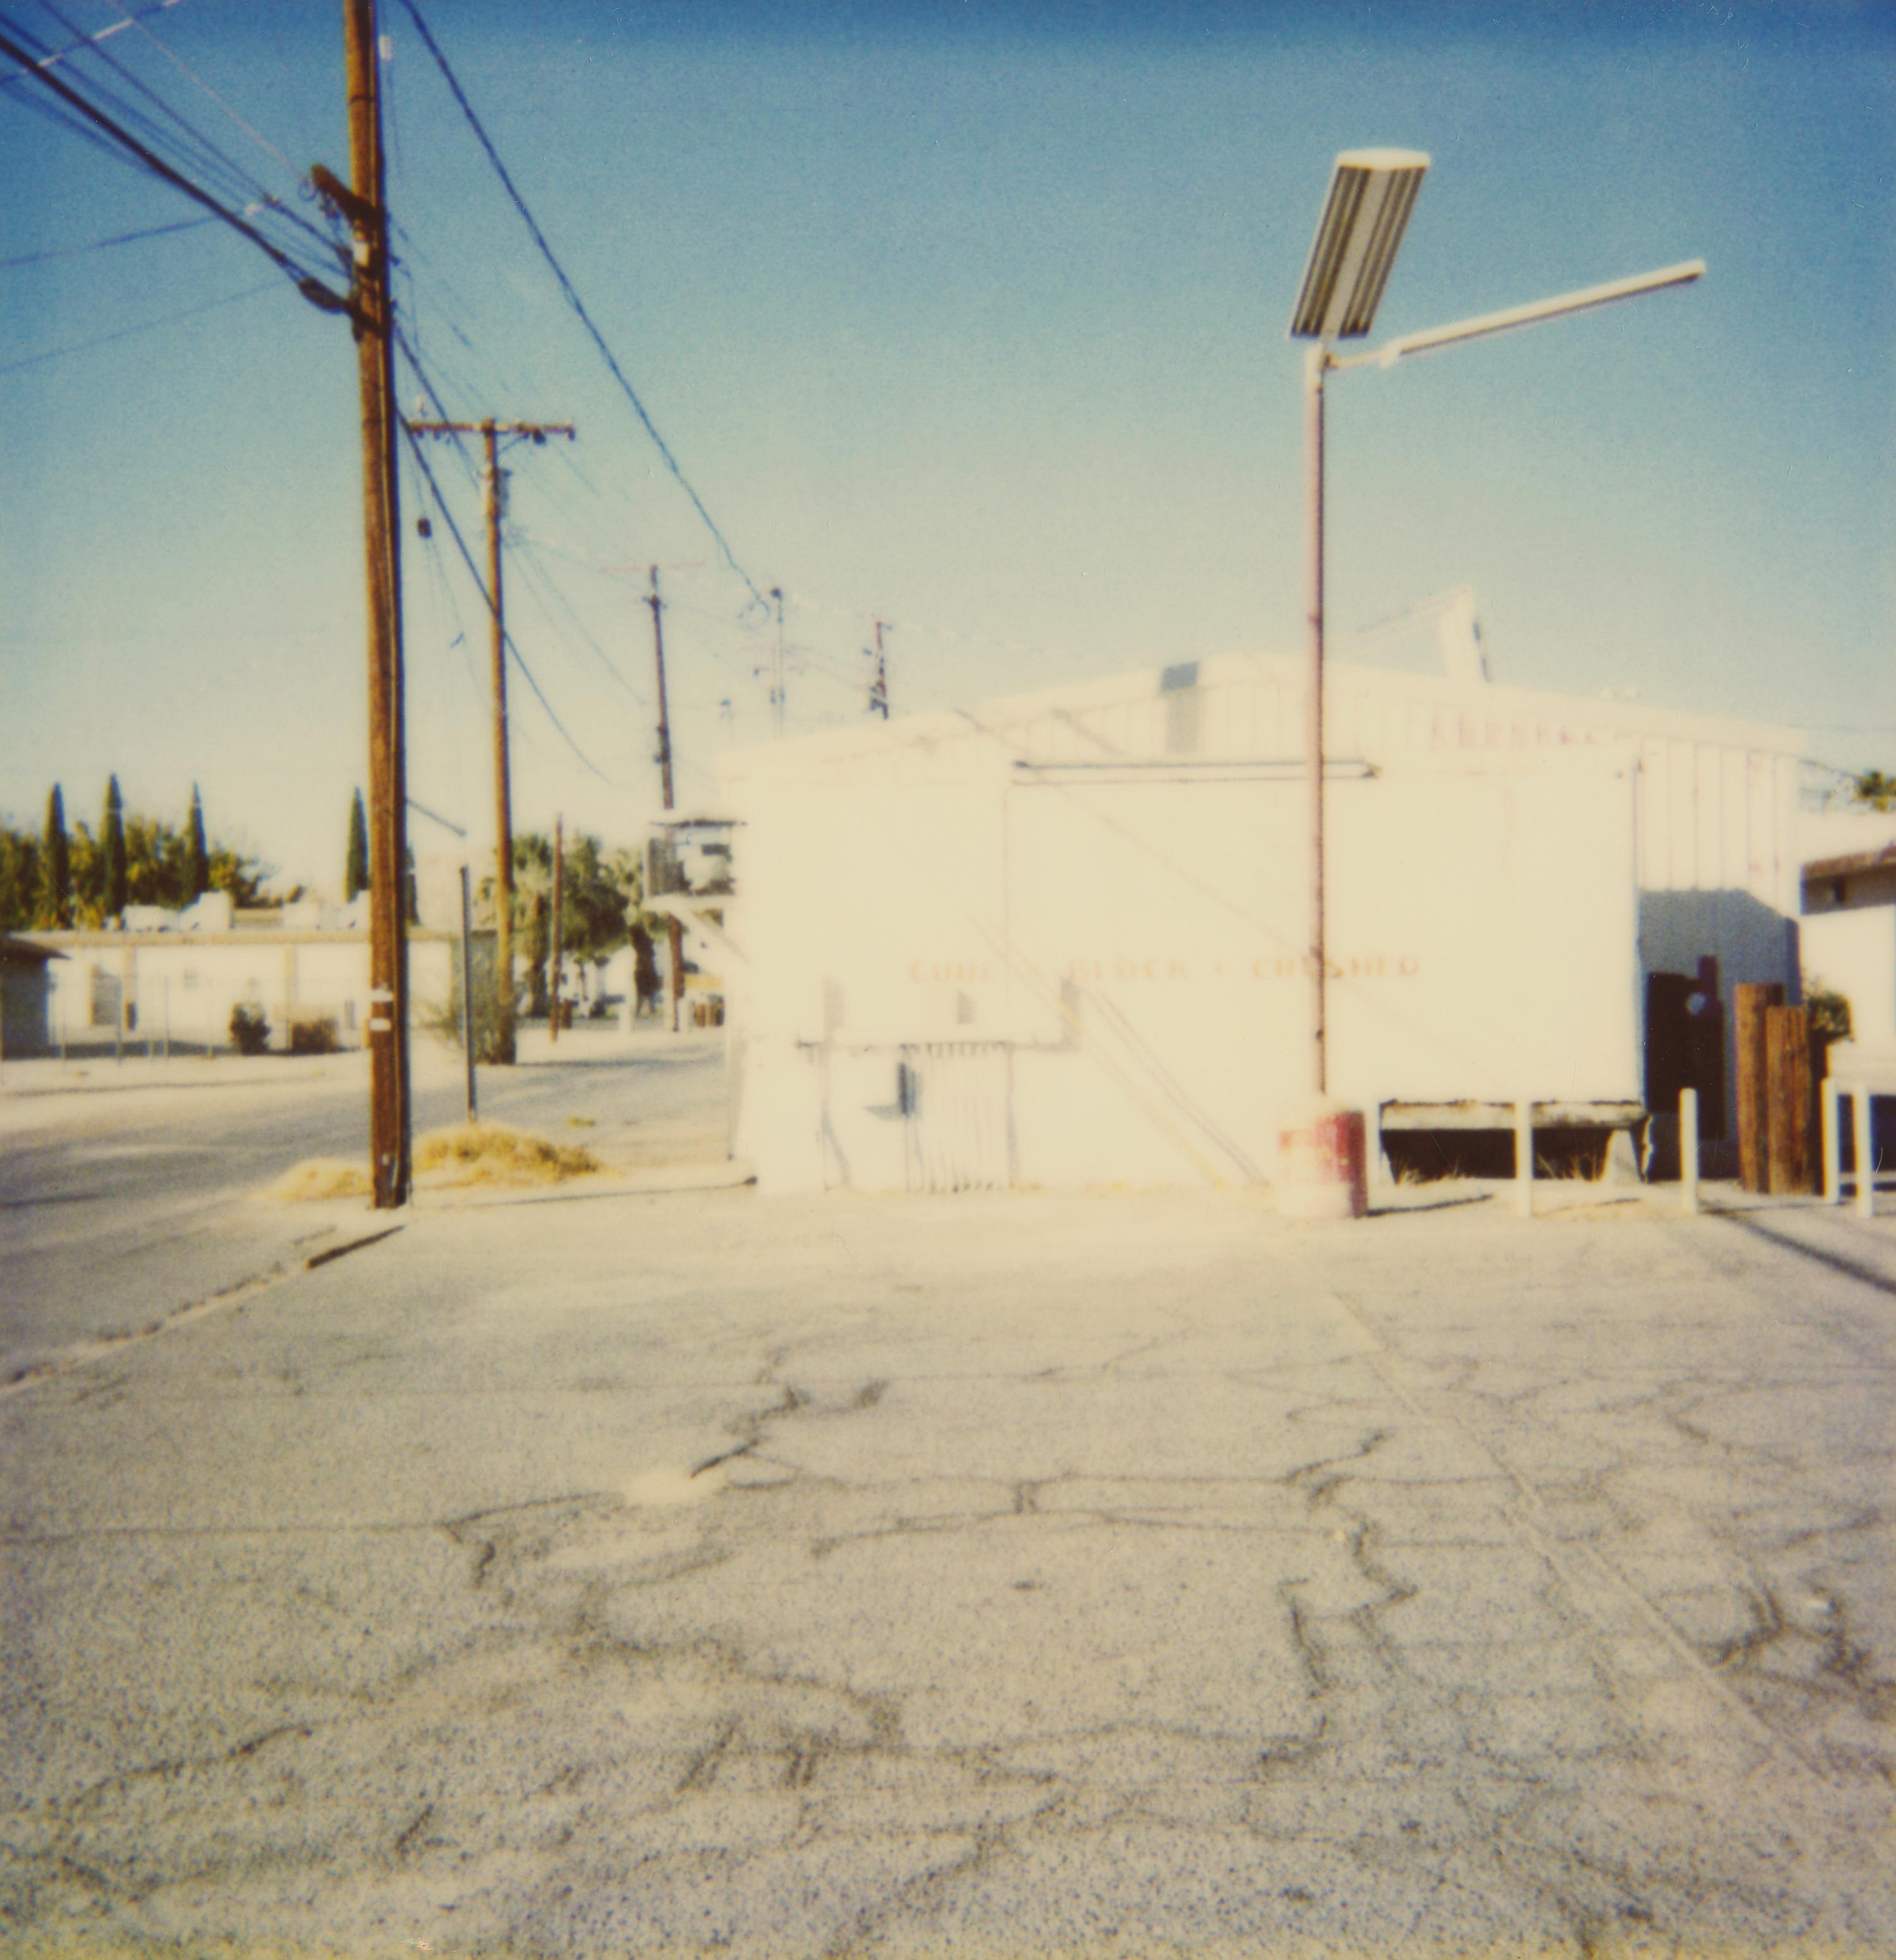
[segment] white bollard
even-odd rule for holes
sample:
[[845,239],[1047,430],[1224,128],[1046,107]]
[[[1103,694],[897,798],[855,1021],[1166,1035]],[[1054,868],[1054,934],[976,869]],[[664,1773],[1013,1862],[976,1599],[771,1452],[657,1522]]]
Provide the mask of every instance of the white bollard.
[[1516,1103],[1515,1130],[1516,1160],[1516,1205],[1520,1216],[1532,1218],[1534,1209],[1534,1171],[1532,1106],[1531,1101],[1523,1099]]
[[1699,1210],[1699,1159],[1698,1100],[1697,1090],[1688,1087],[1681,1090],[1678,1117],[1678,1140],[1681,1185],[1681,1210],[1686,1216],[1697,1214]]
[[1853,1093],[1853,1137],[1856,1157],[1856,1209],[1859,1215],[1866,1218],[1874,1216],[1875,1173],[1872,1146],[1872,1099],[1867,1084],[1860,1079]]

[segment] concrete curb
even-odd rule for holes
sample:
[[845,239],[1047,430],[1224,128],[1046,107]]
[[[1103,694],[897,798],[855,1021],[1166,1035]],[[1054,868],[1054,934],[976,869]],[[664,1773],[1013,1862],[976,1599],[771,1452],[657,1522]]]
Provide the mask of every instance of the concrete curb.
[[725,1160],[714,1164],[680,1165],[616,1176],[605,1175],[575,1179],[565,1185],[509,1189],[479,1186],[450,1186],[417,1190],[412,1208],[423,1214],[523,1205],[740,1188],[755,1185],[755,1171],[746,1160]]

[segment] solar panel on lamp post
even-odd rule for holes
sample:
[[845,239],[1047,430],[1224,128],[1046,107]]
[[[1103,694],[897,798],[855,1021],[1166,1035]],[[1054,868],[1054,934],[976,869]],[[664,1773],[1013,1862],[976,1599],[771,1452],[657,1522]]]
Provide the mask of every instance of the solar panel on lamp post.
[[1319,1097],[1327,1090],[1323,756],[1324,598],[1324,384],[1326,372],[1372,364],[1387,368],[1406,357],[1524,327],[1697,280],[1706,271],[1704,260],[1695,260],[1395,338],[1379,349],[1338,358],[1330,352],[1332,340],[1366,337],[1430,159],[1420,151],[1366,148],[1338,155],[1290,328],[1288,337],[1309,341],[1305,366],[1309,679],[1306,708],[1306,767],[1310,783],[1312,1030],[1313,1087]]

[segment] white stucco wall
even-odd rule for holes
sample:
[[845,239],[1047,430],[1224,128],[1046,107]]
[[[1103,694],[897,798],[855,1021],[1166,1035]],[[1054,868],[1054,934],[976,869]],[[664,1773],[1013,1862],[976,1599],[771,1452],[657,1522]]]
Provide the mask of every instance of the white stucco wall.
[[[291,1026],[299,1020],[330,1020],[342,1046],[360,1046],[368,1010],[368,948],[366,933],[299,934],[240,931],[227,934],[164,933],[35,935],[59,943],[67,957],[52,964],[55,991],[49,1017],[50,1040],[79,1042],[110,1038],[113,1004],[127,1009],[127,1033],[135,1040],[225,1045],[233,1008],[243,1004],[262,1013],[271,1027],[272,1046],[285,1046]],[[409,947],[411,999],[416,1019],[448,1000],[459,940],[449,935],[410,934]]]
[[[994,1096],[1005,1099],[1010,1175],[1045,1182],[1251,1175],[1269,1158],[1276,1108],[1307,1081],[1306,858],[1302,778],[1303,663],[1280,656],[1230,656],[883,724],[864,723],[725,759],[724,807],[743,819],[731,928],[753,956],[752,975],[733,983],[742,1137],[764,1172],[813,1183],[915,1179],[917,1137],[950,1107],[970,1161],[992,1157],[975,1113]],[[1326,686],[1331,827],[1331,1087],[1346,1099],[1632,1100],[1643,1094],[1644,975],[1717,964],[1721,996],[1748,979],[1796,984],[1798,733],[1617,699],[1599,701],[1338,662]],[[1339,764],[1353,759],[1376,773],[1354,782]]]
[[[1048,1184],[1239,1181],[1268,1173],[1281,1112],[1308,1093],[1307,849],[1303,782],[1254,772],[1023,772],[971,752],[961,781],[807,784],[787,773],[753,783],[741,837],[733,930],[752,963],[735,1004],[743,1021],[745,1120],[738,1142],[768,1188],[903,1188],[945,1099],[956,1106],[959,1148],[991,1163],[982,1105],[1004,1100],[1004,1181]],[[1376,775],[1332,781],[1329,796],[1330,1082],[1344,1100],[1537,1097],[1636,1100],[1640,1090],[1632,754],[1599,749],[1553,756],[1417,759]],[[913,1094],[934,1099],[918,1128]]]
[[1896,1048],[1896,907],[1881,906],[1815,914],[1801,921],[1803,970],[1809,980],[1845,996],[1850,1002],[1853,1037],[1867,1048]]

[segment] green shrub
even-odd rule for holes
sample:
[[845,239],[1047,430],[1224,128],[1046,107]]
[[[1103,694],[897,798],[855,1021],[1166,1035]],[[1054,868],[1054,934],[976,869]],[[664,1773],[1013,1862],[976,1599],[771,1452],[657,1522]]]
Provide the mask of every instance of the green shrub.
[[231,1041],[240,1055],[253,1055],[266,1052],[272,1030],[261,1009],[240,1002],[233,1007],[229,1023]]
[[335,1020],[332,1017],[317,1017],[294,1020],[290,1029],[289,1052],[296,1055],[326,1055],[338,1052],[340,1047]]
[[1806,979],[1804,991],[1804,1004],[1807,1010],[1811,1031],[1814,1036],[1825,1041],[1847,1041],[1852,1039],[1851,1005],[1847,997],[1827,988],[1821,979]]

